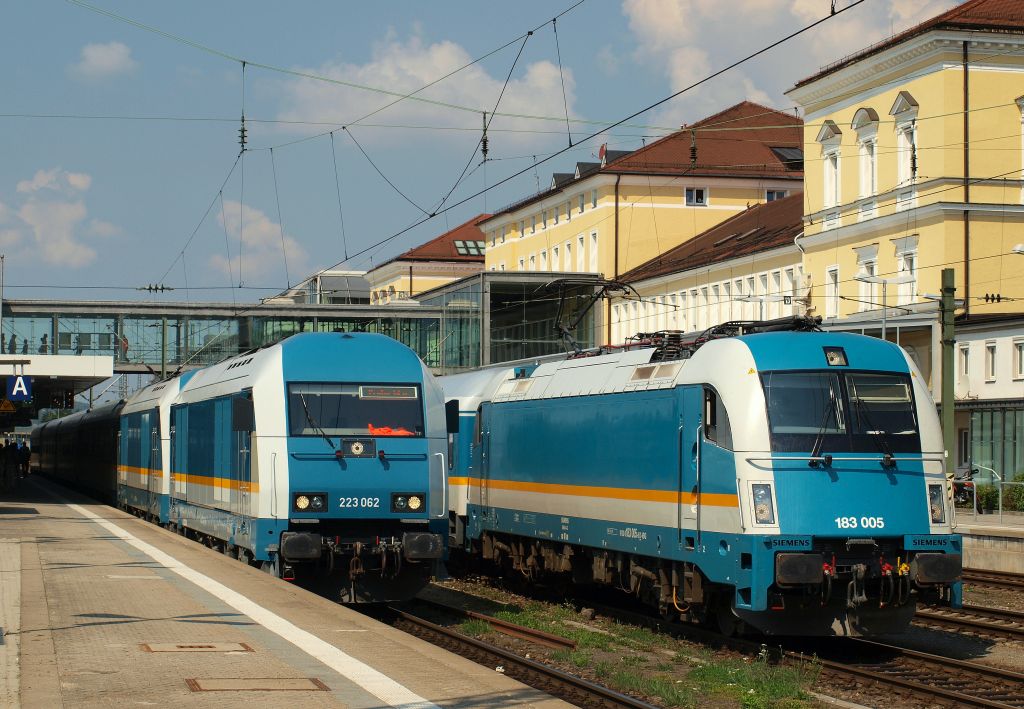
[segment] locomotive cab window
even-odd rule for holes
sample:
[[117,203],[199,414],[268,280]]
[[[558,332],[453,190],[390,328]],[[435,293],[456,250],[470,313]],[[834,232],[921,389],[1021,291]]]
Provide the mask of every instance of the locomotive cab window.
[[424,435],[422,402],[417,385],[372,385],[329,383],[291,383],[288,389],[288,415],[290,436],[359,436],[420,437]]
[[789,371],[762,373],[762,381],[767,411],[772,450],[776,452],[807,452],[842,453],[846,452],[875,453],[883,450],[895,453],[919,450],[919,436],[909,375],[897,373]]
[[704,388],[704,435],[705,439],[724,449],[732,450],[733,446],[730,423],[727,410],[721,398],[714,389],[708,387]]

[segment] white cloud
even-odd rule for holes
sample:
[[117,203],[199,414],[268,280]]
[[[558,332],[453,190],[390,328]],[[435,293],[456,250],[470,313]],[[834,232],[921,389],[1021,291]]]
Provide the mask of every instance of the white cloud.
[[4,229],[0,231],[0,248],[7,250],[20,246],[23,238],[21,232],[15,229]]
[[86,80],[96,80],[131,73],[138,67],[138,63],[131,57],[131,48],[120,42],[112,41],[104,44],[87,44],[82,48],[79,61],[69,67],[69,72],[73,75]]
[[85,205],[81,200],[72,202],[46,201],[36,198],[32,198],[18,210],[18,216],[31,228],[35,242],[34,251],[50,264],[72,268],[81,268],[89,265],[96,259],[96,251],[76,239],[75,232],[79,224],[85,219],[87,212]]
[[[240,207],[239,201],[225,201],[224,210],[217,218],[223,229],[225,217],[231,246],[231,256],[230,265],[226,254],[216,254],[210,257],[209,265],[226,276],[230,272],[236,284],[238,275],[238,246],[240,231],[242,240],[242,282],[251,282],[253,278],[262,277],[278,278],[283,282],[285,277],[282,255],[282,244],[280,226],[259,209],[247,206]],[[289,269],[292,275],[305,272],[307,253],[294,238],[286,233],[284,239]]]
[[[828,14],[829,3],[823,0],[730,0],[727,13],[719,0],[623,0],[622,9],[636,43],[633,59],[650,70],[663,72],[673,93],[802,26],[823,18]],[[955,5],[955,0],[883,0],[850,9],[771,51],[679,97],[650,120],[664,126],[694,121],[744,99],[784,108],[790,104],[783,94],[798,81],[816,72],[818,68],[919,23]],[[849,4],[849,0],[838,3],[840,9]]]
[[82,191],[88,190],[92,182],[92,177],[84,173],[74,173],[62,170],[59,166],[46,170],[38,170],[31,179],[19,181],[16,186],[17,192],[24,194],[31,194],[45,189],[69,194]]
[[87,229],[87,233],[91,235],[103,238],[108,238],[121,235],[123,231],[119,226],[103,220],[93,219],[89,223]]
[[[385,41],[375,44],[371,61],[364,64],[329,61],[316,68],[299,70],[335,79],[406,93],[416,90],[472,60],[467,51],[455,42],[444,41],[428,44],[416,35],[402,41],[389,34]],[[394,101],[396,97],[300,77],[285,84],[285,106],[279,117],[283,119],[349,122]],[[561,82],[557,65],[543,60],[528,64],[520,62],[503,96],[499,110],[544,115],[564,115],[564,108]],[[479,63],[416,95],[436,101],[490,111],[501,93],[507,67],[501,69],[500,76],[492,76]],[[404,100],[373,117],[370,122],[426,124],[477,128],[480,124],[480,113],[458,111],[413,100]],[[534,127],[536,122],[500,118],[492,122],[492,129]],[[571,70],[564,69],[566,99],[572,116],[575,84]],[[510,134],[508,140],[536,141],[536,137]],[[509,62],[515,57],[513,46],[500,56]],[[387,140],[394,141],[394,130],[385,134]],[[492,59],[491,66],[501,66],[501,59]],[[381,133],[366,131],[368,137]]]

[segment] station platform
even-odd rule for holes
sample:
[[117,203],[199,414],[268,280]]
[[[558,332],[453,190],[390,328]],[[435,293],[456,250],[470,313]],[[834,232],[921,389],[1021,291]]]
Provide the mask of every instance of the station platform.
[[552,709],[571,706],[485,668],[137,518],[91,501],[47,481],[30,476],[15,493],[0,498],[0,707],[95,707],[158,706],[235,707],[300,705],[304,707],[531,707]]
[[954,531],[963,535],[964,565],[969,568],[984,569],[1021,574],[1024,574],[1024,528],[1020,524],[1008,523],[989,514],[975,519],[960,521]]

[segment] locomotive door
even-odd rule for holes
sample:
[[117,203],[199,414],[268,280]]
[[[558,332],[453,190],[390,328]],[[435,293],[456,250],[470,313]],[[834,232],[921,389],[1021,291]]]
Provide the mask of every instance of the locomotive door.
[[154,412],[152,416],[147,415],[150,426],[150,433],[147,484],[147,509],[152,514],[159,515],[159,500],[163,472],[162,463],[159,412]]
[[237,494],[232,495],[232,513],[243,516],[251,516],[251,461],[252,433],[254,429],[254,409],[252,399],[245,395],[232,398],[233,456],[234,478],[237,482]]
[[697,530],[699,489],[700,485],[699,466],[700,466],[703,396],[701,387],[683,387],[682,392],[682,412],[679,417],[678,438],[678,493],[677,514],[678,540],[681,544],[685,538],[693,536],[687,533]]

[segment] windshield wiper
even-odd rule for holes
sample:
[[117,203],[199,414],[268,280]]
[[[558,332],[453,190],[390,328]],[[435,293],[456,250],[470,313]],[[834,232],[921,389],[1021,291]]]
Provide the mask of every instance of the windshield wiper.
[[333,450],[337,451],[337,448],[326,433],[319,424],[315,421],[310,412],[303,393],[299,393],[299,397],[302,404],[307,421],[312,429],[322,437],[330,446]]
[[873,421],[868,411],[868,408],[860,398],[851,396],[851,401],[856,408],[859,422],[865,426],[865,434],[870,436],[876,447],[883,456],[883,466],[892,468],[895,464],[895,459],[891,444],[888,438],[888,433],[884,430],[879,428]]
[[[839,419],[838,412],[836,408],[836,399],[835,392],[831,383],[829,383],[829,406],[825,409],[811,452],[809,466],[813,468],[817,468],[819,464],[819,460],[814,460],[821,455],[821,448],[824,442],[824,438],[827,428],[828,420],[830,413],[835,415],[837,429],[839,425]],[[824,458],[826,466],[831,464],[831,456],[827,454]]]

